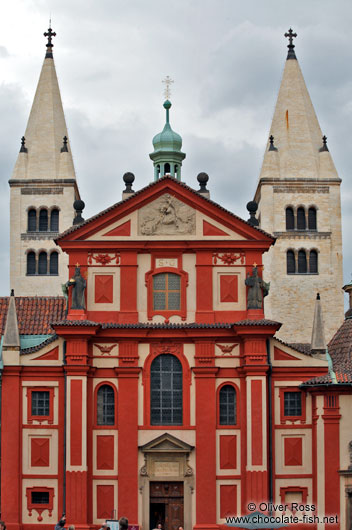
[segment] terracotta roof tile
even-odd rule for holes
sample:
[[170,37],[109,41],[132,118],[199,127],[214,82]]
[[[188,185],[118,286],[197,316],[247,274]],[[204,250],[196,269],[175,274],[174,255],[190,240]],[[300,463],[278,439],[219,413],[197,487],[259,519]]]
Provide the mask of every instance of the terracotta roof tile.
[[[66,302],[64,297],[15,297],[16,308],[20,335],[39,335],[52,334],[54,331],[51,326],[51,321],[63,319],[65,315],[65,304]],[[7,312],[9,303],[9,297],[0,297],[0,329],[1,335],[3,335],[6,323]]]

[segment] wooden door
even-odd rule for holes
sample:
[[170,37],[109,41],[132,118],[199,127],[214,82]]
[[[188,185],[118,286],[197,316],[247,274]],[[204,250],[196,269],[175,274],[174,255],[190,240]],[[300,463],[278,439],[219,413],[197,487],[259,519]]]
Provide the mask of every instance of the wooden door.
[[183,526],[184,522],[184,509],[183,486],[183,482],[150,482],[150,508],[155,507],[158,505],[165,505],[165,520],[161,521],[163,530],[177,530],[179,526]]

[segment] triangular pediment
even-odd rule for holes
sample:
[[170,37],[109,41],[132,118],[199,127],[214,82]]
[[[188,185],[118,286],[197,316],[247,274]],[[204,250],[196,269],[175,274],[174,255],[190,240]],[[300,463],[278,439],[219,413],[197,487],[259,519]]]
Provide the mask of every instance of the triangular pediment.
[[141,451],[145,453],[190,453],[193,448],[194,447],[168,433],[165,433],[160,436],[147,443],[140,447]]
[[165,177],[144,188],[127,199],[116,204],[88,220],[78,227],[72,227],[57,238],[59,242],[80,240],[101,241],[126,241],[127,238],[135,240],[170,239],[191,239],[218,240],[223,239],[242,240],[246,239],[254,241],[259,240],[274,241],[270,235],[246,222],[217,204],[205,198],[200,194],[186,185],[170,177]]
[[310,349],[305,347],[305,344],[292,344],[292,345],[285,343],[279,339],[273,338],[271,343],[272,345],[272,362],[273,366],[281,367],[286,366],[286,367],[299,368],[304,366],[309,367],[323,367],[327,366],[327,362],[325,358],[319,357],[310,353]]

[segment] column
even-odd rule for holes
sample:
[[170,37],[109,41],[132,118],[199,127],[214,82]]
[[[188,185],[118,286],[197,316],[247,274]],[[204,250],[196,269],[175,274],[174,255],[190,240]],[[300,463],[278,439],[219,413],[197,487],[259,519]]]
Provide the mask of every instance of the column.
[[[324,396],[324,413],[322,417],[324,421],[324,448],[325,470],[325,515],[330,516],[337,516],[340,521],[340,476],[338,472],[340,468],[340,453],[339,449],[340,443],[340,429],[339,398],[338,394],[329,393]],[[326,524],[325,529],[327,530],[339,528],[339,524]]]
[[66,355],[67,361],[66,369],[67,383],[66,420],[66,516],[69,524],[75,524],[76,529],[88,529],[87,497],[88,493],[87,467],[87,373],[89,368],[86,364],[88,353],[88,340],[80,339],[68,339],[67,344],[67,351]]
[[137,253],[132,251],[121,251],[120,280],[120,302],[119,323],[131,323],[138,322],[137,299]]
[[21,517],[20,509],[22,488],[21,483],[21,469],[20,464],[22,460],[21,425],[22,425],[21,410],[21,394],[20,367],[12,366],[6,366],[3,373],[2,380],[2,423],[6,428],[1,429],[1,515],[6,524],[8,530],[14,530],[19,529],[20,525]]
[[199,251],[196,255],[196,276],[197,280],[196,285],[196,300],[197,304],[196,309],[196,322],[209,323],[214,322],[213,297],[213,268],[212,261],[213,259],[212,252],[208,251]]
[[204,530],[217,528],[216,521],[217,521],[216,482],[216,396],[215,379],[218,368],[214,367],[215,362],[214,355],[214,343],[201,342],[196,344],[196,366],[193,370],[195,375],[196,393],[196,493],[196,523],[195,528]]
[[138,385],[140,368],[138,366],[138,343],[134,342],[128,343],[121,342],[119,346],[119,367],[115,368],[118,378],[118,517],[124,516],[128,518],[130,524],[134,525],[138,523],[138,496],[139,492],[138,485]]

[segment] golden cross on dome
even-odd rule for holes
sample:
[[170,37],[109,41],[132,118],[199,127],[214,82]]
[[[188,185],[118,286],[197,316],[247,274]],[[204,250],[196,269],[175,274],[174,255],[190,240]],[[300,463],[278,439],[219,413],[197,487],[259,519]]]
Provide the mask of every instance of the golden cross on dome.
[[175,82],[170,77],[170,76],[167,75],[165,79],[161,82],[165,84],[164,97],[167,99],[169,99],[171,94],[170,85]]

